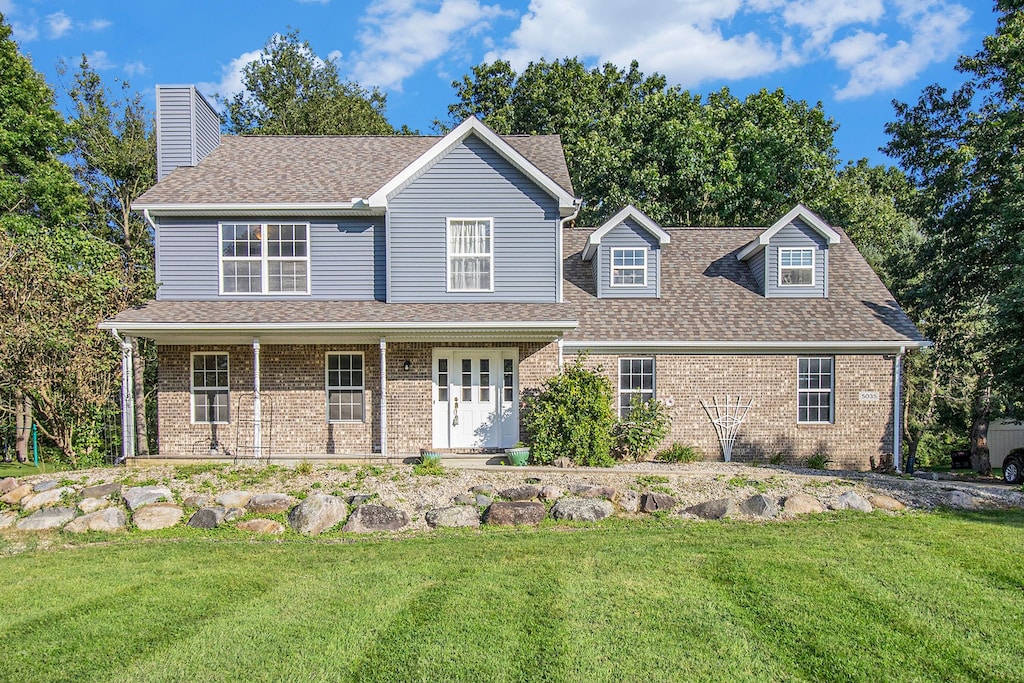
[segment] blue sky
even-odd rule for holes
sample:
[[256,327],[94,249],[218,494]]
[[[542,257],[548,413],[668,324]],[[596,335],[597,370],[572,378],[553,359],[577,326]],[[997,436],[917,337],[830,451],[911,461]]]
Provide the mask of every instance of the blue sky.
[[0,0],[0,7],[23,51],[59,92],[55,65],[62,57],[74,65],[86,53],[107,81],[126,79],[151,100],[156,83],[196,83],[205,94],[229,94],[239,88],[239,72],[273,34],[297,27],[319,56],[337,60],[343,75],[365,86],[378,86],[388,94],[388,116],[393,125],[407,124],[427,134],[455,97],[451,83],[478,63],[504,57],[519,69],[532,60],[577,56],[591,66],[610,61],[623,67],[635,58],[645,73],[660,72],[692,92],[705,93],[727,86],[737,97],[762,88],[783,88],[791,97],[821,103],[840,126],[836,141],[842,160],[866,157],[879,164],[887,160],[877,149],[887,141],[882,126],[892,118],[892,99],[915,100],[922,87],[935,81],[952,87],[962,81],[953,68],[957,55],[978,51],[983,37],[994,30],[996,18],[989,0],[527,0],[277,0],[273,2],[104,0]]

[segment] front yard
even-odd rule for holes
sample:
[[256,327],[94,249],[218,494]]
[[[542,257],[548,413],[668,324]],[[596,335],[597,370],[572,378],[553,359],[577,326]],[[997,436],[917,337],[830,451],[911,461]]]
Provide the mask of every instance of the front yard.
[[572,681],[671,680],[940,680],[945,681],[1024,680],[1024,556],[1021,552],[1022,511],[887,514],[831,513],[782,523],[694,522],[667,515],[606,521],[594,526],[547,523],[537,529],[450,530],[393,537],[307,539],[293,535],[263,540],[229,529],[209,531],[179,527],[166,531],[74,540],[83,545],[63,546],[66,537],[1,538],[0,631],[0,680],[35,681],[527,680]]

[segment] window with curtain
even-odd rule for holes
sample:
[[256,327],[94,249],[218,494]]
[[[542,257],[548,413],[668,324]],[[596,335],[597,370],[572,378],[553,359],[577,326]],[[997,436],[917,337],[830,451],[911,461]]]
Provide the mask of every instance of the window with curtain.
[[493,261],[492,218],[481,219],[448,219],[448,291],[493,291],[492,269]]

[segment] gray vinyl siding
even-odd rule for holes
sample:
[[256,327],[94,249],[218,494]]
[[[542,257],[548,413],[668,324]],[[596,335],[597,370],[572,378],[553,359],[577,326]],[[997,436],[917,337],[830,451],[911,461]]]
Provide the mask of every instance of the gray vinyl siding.
[[[389,200],[388,232],[389,302],[485,302],[490,301],[557,302],[559,260],[557,238],[559,223],[557,201],[476,136],[471,136]],[[446,218],[493,218],[493,292],[447,292]]]
[[[767,269],[766,296],[774,298],[824,298],[827,292],[827,242],[819,233],[799,219],[795,219],[793,223],[784,227],[772,237],[765,251],[768,265]],[[814,287],[779,287],[779,247],[815,248]]]
[[761,291],[764,292],[765,278],[765,251],[763,250],[749,259],[748,266]]
[[[650,298],[659,296],[659,244],[657,239],[646,230],[631,219],[627,219],[623,223],[614,227],[601,238],[598,255],[594,258],[599,264],[597,272],[597,292],[599,298]],[[610,283],[613,248],[646,249],[647,278],[645,287],[612,287]]]
[[197,164],[220,144],[220,117],[213,108],[197,90],[193,90],[195,123],[193,132],[194,138],[194,159],[193,164]]
[[[209,218],[161,219],[158,225],[157,275],[159,287],[156,298],[165,300],[262,299],[310,300],[317,299],[360,300],[385,299],[385,270],[383,217],[378,217],[349,218],[279,219],[252,222],[285,222],[310,223],[310,295],[220,295],[218,220]],[[246,222],[247,219],[230,219],[224,222]]]
[[220,141],[220,120],[217,114],[197,90],[191,86],[158,86],[156,95],[157,103],[157,171],[159,180],[178,167],[194,166],[218,146]]

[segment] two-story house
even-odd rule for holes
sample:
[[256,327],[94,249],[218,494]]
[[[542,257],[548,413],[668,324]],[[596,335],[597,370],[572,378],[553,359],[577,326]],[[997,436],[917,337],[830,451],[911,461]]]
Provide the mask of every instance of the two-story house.
[[216,112],[191,86],[157,88],[158,183],[133,203],[155,232],[157,299],[101,324],[119,334],[150,338],[158,345],[159,456],[206,456],[215,442],[217,454],[312,457],[381,454],[404,457],[425,448],[460,450],[500,449],[521,439],[520,398],[558,371],[564,358],[584,351],[617,388],[620,411],[636,396],[658,398],[671,408],[671,440],[698,446],[712,459],[722,457],[718,437],[704,405],[741,397],[748,410],[733,451],[736,459],[764,458],[779,451],[796,460],[821,451],[838,464],[865,469],[871,456],[893,452],[899,401],[897,376],[902,353],[926,343],[846,236],[800,205],[766,228],[681,228],[660,226],[631,206],[596,228],[574,227],[578,207],[558,136],[500,136],[472,118],[444,136],[220,136]]

